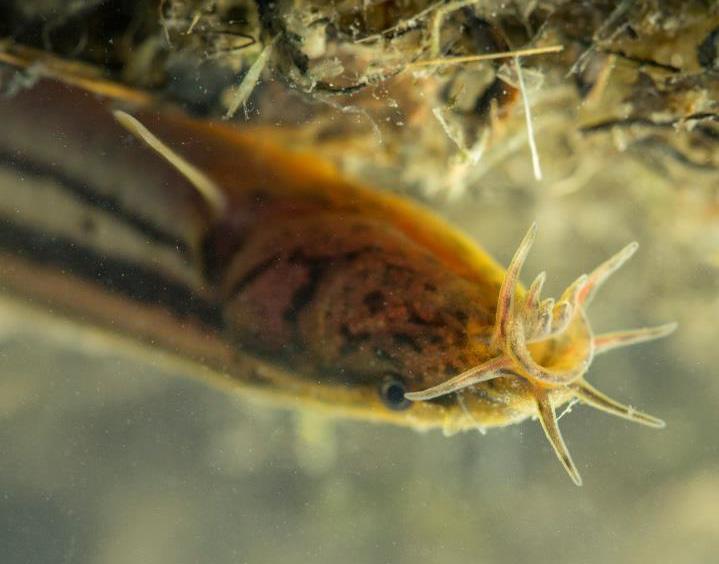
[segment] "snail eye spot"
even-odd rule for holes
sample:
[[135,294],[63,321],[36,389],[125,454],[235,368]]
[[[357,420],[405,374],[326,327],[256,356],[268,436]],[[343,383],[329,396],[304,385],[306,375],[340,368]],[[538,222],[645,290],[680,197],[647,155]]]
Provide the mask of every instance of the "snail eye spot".
[[408,408],[411,403],[405,396],[406,389],[404,383],[398,378],[390,376],[390,377],[385,378],[380,389],[380,394],[383,401],[388,408],[395,410],[403,410]]

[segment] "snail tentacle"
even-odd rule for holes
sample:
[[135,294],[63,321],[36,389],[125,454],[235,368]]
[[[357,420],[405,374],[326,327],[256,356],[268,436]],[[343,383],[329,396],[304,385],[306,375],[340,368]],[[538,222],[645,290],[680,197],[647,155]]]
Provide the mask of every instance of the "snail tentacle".
[[622,404],[610,398],[592,386],[583,379],[572,386],[576,397],[583,403],[609,414],[626,419],[633,422],[655,428],[664,428],[666,425],[664,421],[660,419],[635,409],[631,406]]
[[582,486],[582,479],[578,470],[573,460],[560,432],[554,407],[552,403],[551,397],[547,391],[542,389],[537,389],[535,393],[537,405],[537,414],[546,436],[560,461],[576,486]]
[[595,336],[593,340],[593,347],[596,355],[604,353],[617,348],[629,346],[662,338],[672,333],[678,327],[675,322],[652,327],[624,330],[607,333]]
[[415,401],[429,400],[465,389],[478,383],[493,379],[503,375],[502,370],[511,367],[511,359],[501,356],[492,359],[478,366],[471,368],[452,378],[435,386],[426,389],[421,391],[405,393],[405,398]]

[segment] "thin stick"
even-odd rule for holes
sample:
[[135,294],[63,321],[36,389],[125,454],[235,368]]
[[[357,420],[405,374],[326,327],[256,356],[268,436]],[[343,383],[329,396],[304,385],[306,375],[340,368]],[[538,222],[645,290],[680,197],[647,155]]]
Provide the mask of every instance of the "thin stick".
[[203,172],[183,158],[152,133],[137,119],[123,111],[115,110],[113,114],[118,123],[139,139],[146,143],[153,150],[162,157],[190,182],[205,200],[217,219],[224,214],[227,204],[225,196],[221,189]]
[[561,420],[561,418],[572,411],[572,409],[580,400],[576,398],[572,398],[568,403],[563,411],[557,417],[557,421]]
[[233,117],[241,105],[244,106],[247,100],[252,93],[259,80],[261,75],[272,52],[273,47],[279,36],[275,36],[275,38],[269,43],[264,48],[248,70],[239,85],[232,88],[228,97],[228,108],[223,119],[229,119]]
[[202,16],[201,10],[197,10],[195,13],[190,25],[186,31],[185,30],[185,35],[190,35],[194,30],[194,29],[199,22]]
[[537,181],[543,180],[538,151],[536,145],[529,103],[523,78],[519,57],[515,56],[514,60],[516,67],[518,79],[524,107],[528,140],[531,156],[534,175]]
[[430,66],[442,66],[468,63],[510,58],[522,56],[532,56],[560,52],[565,48],[561,45],[553,45],[555,46],[538,47],[502,52],[489,53],[454,57],[432,59],[428,60],[418,61],[408,64],[405,68],[409,69],[420,68]]
[[0,43],[0,62],[22,69],[31,69],[40,76],[54,78],[66,84],[76,86],[96,94],[124,102],[140,105],[149,105],[154,99],[146,92],[128,87],[118,83],[107,80],[95,68],[83,63],[64,60],[35,49],[13,44],[3,39]]
[[443,6],[444,0],[439,0],[411,17],[405,20],[400,21],[399,23],[381,32],[359,39],[355,43],[360,44],[376,40],[398,31],[403,31],[409,28],[421,19]]

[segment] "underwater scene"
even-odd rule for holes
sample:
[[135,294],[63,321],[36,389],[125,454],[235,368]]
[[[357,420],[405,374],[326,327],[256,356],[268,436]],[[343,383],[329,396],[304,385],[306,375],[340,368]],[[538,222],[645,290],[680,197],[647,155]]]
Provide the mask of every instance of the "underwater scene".
[[667,1],[286,0],[9,0],[0,5],[0,538],[0,563],[269,563],[708,563],[719,552],[719,409],[719,4],[711,0]]

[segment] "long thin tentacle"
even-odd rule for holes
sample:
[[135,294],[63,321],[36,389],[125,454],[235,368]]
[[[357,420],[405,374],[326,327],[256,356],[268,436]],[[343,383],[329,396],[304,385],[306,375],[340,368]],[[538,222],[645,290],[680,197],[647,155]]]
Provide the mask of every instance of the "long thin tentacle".
[[676,329],[677,324],[673,322],[654,327],[625,330],[607,333],[593,337],[593,345],[595,354],[601,354],[619,347],[624,347],[636,344],[650,341],[664,337],[672,333]]
[[535,238],[537,229],[536,223],[533,223],[521,242],[508,268],[499,293],[496,316],[494,333],[492,343],[496,347],[504,340],[509,331],[509,326],[512,320],[515,291],[521,269],[524,263]]
[[594,270],[588,277],[578,297],[578,303],[586,308],[591,302],[597,291],[611,275],[615,272],[635,253],[639,246],[637,242],[632,242],[625,247]]
[[[528,339],[529,342],[534,339],[539,340],[544,340],[551,331],[553,316],[553,303],[552,303],[538,309],[536,325],[534,329],[534,334],[533,339]],[[551,305],[551,308],[547,307]]]
[[550,329],[547,335],[549,337],[559,334],[565,331],[572,319],[574,311],[574,309],[571,303],[567,301],[560,301],[555,306],[552,313],[552,319]]
[[525,331],[527,342],[532,342],[547,339],[552,330],[554,316],[555,302],[554,298],[547,298],[537,305],[535,309],[531,314],[526,314],[529,320],[525,325]]
[[587,280],[587,275],[581,275],[564,291],[560,299],[553,308],[551,325],[550,329],[545,336],[547,338],[564,332],[572,320],[579,306],[578,301],[579,295]]
[[538,305],[539,309],[542,313],[541,317],[543,317],[543,313],[546,312],[551,318],[556,302],[555,298],[546,298]]
[[544,390],[536,390],[536,397],[539,420],[545,433],[557,456],[572,480],[578,486],[582,486],[582,479],[574,463],[563,439],[557,423],[557,418],[549,395]]
[[453,393],[478,383],[493,379],[502,375],[501,370],[511,366],[511,359],[501,356],[492,359],[478,366],[469,369],[455,377],[430,388],[421,391],[405,393],[405,398],[415,401],[427,400]]
[[529,287],[525,301],[525,311],[528,313],[533,311],[537,306],[540,300],[542,288],[546,280],[546,272],[543,271],[536,277]]
[[589,278],[585,273],[577,278],[574,282],[567,287],[560,297],[559,302],[567,302],[572,305],[572,310],[576,310],[579,306],[580,295],[588,282]]
[[631,421],[637,423],[655,428],[664,428],[666,423],[662,420],[635,409],[630,406],[624,405],[610,398],[583,380],[576,383],[572,386],[577,398],[582,402],[606,413],[620,417]]

